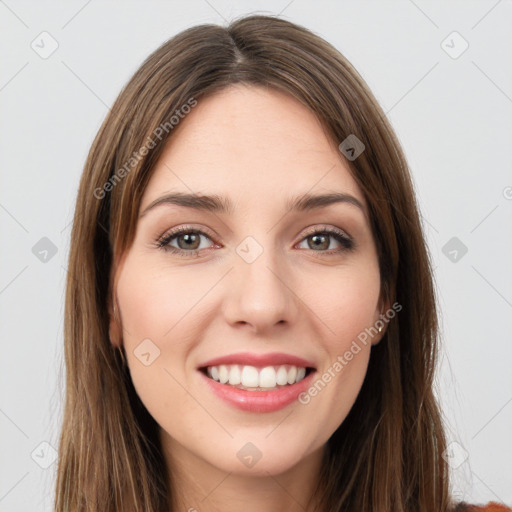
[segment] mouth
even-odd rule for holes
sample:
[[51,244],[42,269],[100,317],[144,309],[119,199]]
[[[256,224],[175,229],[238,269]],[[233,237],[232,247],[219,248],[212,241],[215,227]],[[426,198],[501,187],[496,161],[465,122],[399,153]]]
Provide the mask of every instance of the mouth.
[[286,364],[270,366],[257,366],[237,364],[223,364],[219,365],[205,366],[199,369],[206,377],[221,384],[229,387],[252,392],[273,391],[290,387],[300,382],[312,373],[316,371],[313,367],[298,366]]

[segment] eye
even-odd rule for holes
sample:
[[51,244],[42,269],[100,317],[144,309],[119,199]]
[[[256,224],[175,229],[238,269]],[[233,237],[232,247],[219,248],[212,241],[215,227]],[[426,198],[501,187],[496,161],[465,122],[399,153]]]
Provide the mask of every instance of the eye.
[[[198,256],[201,251],[207,249],[211,249],[212,246],[201,247],[202,239],[211,240],[211,237],[203,231],[189,227],[183,226],[165,234],[155,241],[156,247],[170,253],[185,257],[191,257]],[[300,244],[307,243],[307,248],[325,255],[337,254],[354,249],[355,244],[352,238],[342,231],[334,228],[327,228],[321,229],[317,227],[307,232]],[[339,246],[338,248],[330,248],[333,238]]]
[[[165,251],[187,257],[198,255],[200,251],[208,247],[201,247],[201,238],[211,239],[207,234],[200,230],[184,227],[180,227],[166,234],[156,241],[156,246]],[[171,244],[175,242],[177,247]]]
[[[306,236],[301,243],[306,242],[308,248],[316,252],[330,254],[353,250],[355,246],[354,241],[347,234],[340,230],[332,228],[328,228],[322,229],[316,228],[305,234]],[[332,239],[334,239],[341,247],[330,249]]]

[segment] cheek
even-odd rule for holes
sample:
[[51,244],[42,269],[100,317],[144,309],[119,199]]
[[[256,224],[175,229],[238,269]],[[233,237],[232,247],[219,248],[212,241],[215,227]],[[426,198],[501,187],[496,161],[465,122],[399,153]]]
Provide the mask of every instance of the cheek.
[[132,380],[137,393],[150,413],[157,421],[165,416],[165,411],[175,408],[184,411],[198,406],[183,389],[182,385],[187,386],[189,377],[185,365],[187,357],[195,342],[200,336],[200,326],[198,322],[193,322],[201,308],[193,307],[211,284],[207,282],[194,282],[194,274],[188,273],[185,278],[183,271],[157,268],[143,258],[129,255],[125,261],[118,280],[117,293],[123,326],[123,342]]
[[179,330],[181,321],[190,313],[194,305],[203,292],[200,282],[196,282],[194,273],[187,273],[185,279],[182,271],[171,269],[158,268],[142,258],[128,257],[119,278],[117,292],[121,310],[123,314],[123,322],[125,341],[134,341],[146,338],[154,339],[158,345],[168,342],[169,339],[176,338],[175,332]]
[[317,315],[318,340],[327,356],[303,402],[310,402],[315,411],[315,417],[320,417],[333,432],[348,414],[358,395],[366,374],[371,350],[371,337],[367,334],[369,329],[375,322],[380,289],[380,276],[377,263],[372,260],[366,260],[360,264],[338,268],[324,279],[317,279],[314,288],[311,282],[304,281],[304,291],[309,290],[306,302]]
[[320,279],[315,278],[315,282],[305,282],[303,292],[307,299],[307,303],[324,325],[326,349],[329,353],[339,352],[362,332],[375,323],[380,290],[380,276],[376,263],[370,260],[363,264],[341,267]]
[[371,340],[365,332],[374,322],[380,287],[379,282],[371,272],[361,274],[357,277],[348,272],[333,287],[331,282],[330,293],[318,293],[310,299],[310,304],[317,304],[318,317],[322,320],[316,324],[322,333],[318,338],[326,355],[310,387],[300,400],[311,411],[310,417],[322,423],[324,430],[331,433],[335,431],[348,415],[359,393],[367,371],[371,348]]

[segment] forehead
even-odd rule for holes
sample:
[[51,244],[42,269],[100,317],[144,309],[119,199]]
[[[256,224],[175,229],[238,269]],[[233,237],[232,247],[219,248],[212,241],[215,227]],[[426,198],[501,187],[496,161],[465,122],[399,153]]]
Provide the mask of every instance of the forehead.
[[313,112],[291,96],[271,89],[241,85],[235,85],[200,100],[198,104],[173,130],[165,148],[154,169],[141,203],[141,210],[162,193],[170,191],[217,194],[231,197],[242,204],[270,202],[306,193],[342,192],[356,196],[364,206],[364,198],[350,172],[347,164]]

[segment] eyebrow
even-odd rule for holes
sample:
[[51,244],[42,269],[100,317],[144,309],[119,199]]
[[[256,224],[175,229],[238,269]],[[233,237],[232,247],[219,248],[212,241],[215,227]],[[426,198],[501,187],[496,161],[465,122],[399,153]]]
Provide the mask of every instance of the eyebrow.
[[[209,195],[185,193],[176,192],[167,194],[156,199],[146,207],[139,217],[143,217],[148,212],[158,206],[170,204],[205,211],[216,213],[232,214],[234,210],[233,202],[229,198],[216,195]],[[286,210],[303,212],[328,206],[337,203],[343,203],[354,206],[365,212],[363,204],[355,197],[349,194],[336,192],[332,193],[318,195],[314,195],[307,193],[301,196],[290,199],[286,202]]]

